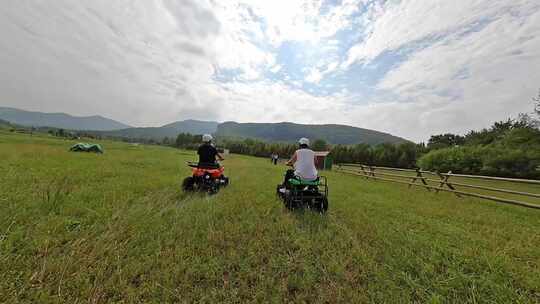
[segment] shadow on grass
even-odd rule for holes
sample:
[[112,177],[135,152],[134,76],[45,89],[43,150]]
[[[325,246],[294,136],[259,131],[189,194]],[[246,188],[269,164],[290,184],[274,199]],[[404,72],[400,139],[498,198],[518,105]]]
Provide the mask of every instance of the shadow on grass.
[[327,213],[321,213],[318,211],[305,207],[303,208],[297,208],[293,210],[284,209],[289,213],[290,213],[295,220],[299,229],[313,233],[317,233],[327,229],[329,220]]
[[192,156],[197,155],[193,152],[184,152],[181,151],[176,153],[178,155],[183,155]]
[[210,194],[206,191],[200,191],[196,190],[190,191],[185,191],[181,189],[180,189],[175,193],[175,198],[177,202],[181,201],[185,201],[193,199],[205,200],[217,197],[219,194],[219,192],[212,194]]

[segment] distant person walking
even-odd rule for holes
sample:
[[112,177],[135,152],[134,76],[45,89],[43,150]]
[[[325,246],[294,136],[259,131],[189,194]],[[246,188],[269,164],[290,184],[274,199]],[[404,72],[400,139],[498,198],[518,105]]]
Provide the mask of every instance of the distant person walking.
[[277,153],[273,152],[272,151],[271,158],[271,164],[272,162],[275,166],[277,163],[278,156]]
[[279,155],[276,153],[274,153],[272,157],[273,164],[276,165],[277,165],[279,159]]

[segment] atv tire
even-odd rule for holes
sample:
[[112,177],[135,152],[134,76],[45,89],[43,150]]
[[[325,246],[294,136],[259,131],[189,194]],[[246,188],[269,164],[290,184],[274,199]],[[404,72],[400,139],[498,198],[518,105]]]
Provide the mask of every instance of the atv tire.
[[321,213],[326,213],[328,211],[329,203],[327,197],[323,197],[318,201],[317,211]]
[[188,177],[184,179],[182,185],[182,190],[186,192],[189,192],[194,191],[195,182],[193,177]]
[[220,188],[216,185],[212,185],[207,188],[207,192],[209,195],[213,195],[218,193],[219,189]]
[[293,195],[287,194],[284,197],[284,204],[287,209],[291,211],[295,209],[296,209],[296,205],[294,200],[292,196]]

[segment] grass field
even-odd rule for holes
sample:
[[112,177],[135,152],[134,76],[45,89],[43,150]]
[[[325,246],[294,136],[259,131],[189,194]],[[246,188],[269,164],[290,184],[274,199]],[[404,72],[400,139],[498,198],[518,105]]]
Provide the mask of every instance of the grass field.
[[410,303],[540,303],[540,211],[469,198],[459,198],[447,193],[434,194],[427,191],[330,172],[326,173],[330,188],[330,211],[324,216],[308,212],[287,213],[274,195],[275,186],[281,179],[285,167],[270,165],[269,160],[233,155],[224,162],[232,184],[215,196],[185,195],[179,189],[180,182],[190,172],[183,162],[194,159],[194,153],[156,146],[136,146],[111,142],[101,142],[107,152],[103,155],[66,152],[72,142],[44,137],[0,133],[0,303],[85,303],[244,302]]

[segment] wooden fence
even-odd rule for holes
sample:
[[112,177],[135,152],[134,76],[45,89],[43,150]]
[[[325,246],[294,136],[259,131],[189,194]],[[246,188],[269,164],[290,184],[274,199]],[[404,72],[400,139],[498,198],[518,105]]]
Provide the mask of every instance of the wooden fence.
[[[470,196],[529,208],[540,209],[540,180],[534,180],[471,175],[459,174],[434,172],[417,169],[416,170],[385,167],[380,167],[357,164],[338,164],[335,169],[340,172],[361,176],[370,179],[406,184],[409,188],[413,186],[425,188],[428,191],[434,191],[437,193],[441,191],[452,193],[459,197],[464,196]],[[492,183],[501,182],[523,184],[538,186],[537,193],[500,188],[486,185],[472,184],[467,180],[480,180]],[[482,193],[459,190],[456,187],[478,190],[489,193],[502,193],[507,194],[513,197],[521,197],[518,199],[489,195]],[[524,197],[539,201],[535,203],[523,201]],[[452,182],[449,178],[453,178]]]

